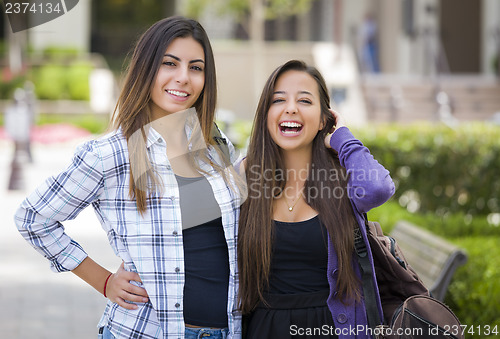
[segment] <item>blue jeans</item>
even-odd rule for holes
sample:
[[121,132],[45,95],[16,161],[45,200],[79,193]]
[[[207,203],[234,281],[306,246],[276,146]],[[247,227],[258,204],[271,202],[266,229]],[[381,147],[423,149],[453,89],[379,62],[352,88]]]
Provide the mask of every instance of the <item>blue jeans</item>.
[[214,339],[226,339],[227,337],[228,332],[228,328],[219,329],[203,328],[196,328],[186,327],[185,330],[185,339],[203,339],[207,338]]
[[[184,337],[186,339],[210,338],[215,339],[226,339],[228,330],[227,328],[218,329],[206,328],[194,328],[186,327],[186,331]],[[116,339],[111,333],[107,327],[103,327],[102,332],[97,335],[97,339]]]
[[[221,329],[199,328],[190,328],[186,327],[185,334],[185,339],[211,338],[214,339],[226,339],[228,331],[228,328]],[[98,339],[116,339],[111,333],[107,327],[104,327],[102,333],[98,334]]]
[[103,327],[102,329],[102,333],[99,333],[98,335],[98,339],[115,339],[115,338],[111,333],[107,327]]

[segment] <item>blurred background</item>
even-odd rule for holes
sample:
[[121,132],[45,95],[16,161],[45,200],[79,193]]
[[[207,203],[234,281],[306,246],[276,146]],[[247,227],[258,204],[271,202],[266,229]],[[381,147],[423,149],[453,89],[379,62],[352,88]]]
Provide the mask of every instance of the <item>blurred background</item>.
[[[289,59],[300,59],[318,67],[327,82],[334,107],[345,115],[351,128],[380,162],[390,170],[397,186],[396,194],[389,202],[370,212],[370,218],[379,221],[388,232],[398,220],[408,220],[446,239],[468,252],[468,263],[456,270],[444,300],[467,326],[500,326],[500,87],[500,0],[311,0],[62,0],[60,17],[34,27],[34,14],[16,17],[27,29],[13,32],[13,17],[7,17],[5,0],[0,18],[0,174],[2,229],[6,236],[0,238],[0,300],[10,306],[0,309],[0,328],[7,338],[55,338],[54,333],[44,332],[49,323],[63,324],[60,337],[88,338],[94,336],[96,325],[105,304],[104,298],[70,274],[57,275],[50,272],[47,262],[25,244],[13,226],[12,216],[20,201],[46,177],[59,171],[67,164],[76,145],[105,131],[115,104],[128,54],[141,33],[159,19],[173,15],[184,15],[198,19],[208,32],[215,54],[219,92],[217,122],[244,155],[257,102],[264,83],[271,71]],[[90,254],[113,271],[119,266],[93,213],[85,211],[68,229]],[[477,330],[466,337],[485,337]]]

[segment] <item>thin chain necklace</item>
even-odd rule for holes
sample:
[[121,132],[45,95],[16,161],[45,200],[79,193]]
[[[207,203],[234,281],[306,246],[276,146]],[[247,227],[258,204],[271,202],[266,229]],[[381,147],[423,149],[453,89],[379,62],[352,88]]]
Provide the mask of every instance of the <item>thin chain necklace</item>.
[[286,197],[283,197],[285,202],[288,207],[288,211],[291,212],[293,211],[293,209],[298,202],[302,196],[302,191],[301,191],[298,198],[295,201],[292,206],[288,205],[288,203]]

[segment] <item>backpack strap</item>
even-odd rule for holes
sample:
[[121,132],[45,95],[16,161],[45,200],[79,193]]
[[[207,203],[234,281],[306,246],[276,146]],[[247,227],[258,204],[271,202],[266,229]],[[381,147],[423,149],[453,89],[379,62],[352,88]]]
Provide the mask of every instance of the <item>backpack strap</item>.
[[230,162],[230,153],[226,138],[222,137],[222,134],[216,123],[214,121],[214,125],[212,129],[212,137],[216,144],[218,146],[224,157],[224,161]]
[[[358,262],[360,267],[362,280],[362,285],[365,303],[367,318],[369,327],[374,330],[383,323],[383,316],[381,315],[377,306],[377,302],[375,286],[373,282],[373,269],[369,261],[368,254],[368,250],[362,236],[361,229],[357,228],[354,232],[355,244],[355,250],[358,258]],[[365,225],[366,227],[368,221],[366,213],[364,215]]]

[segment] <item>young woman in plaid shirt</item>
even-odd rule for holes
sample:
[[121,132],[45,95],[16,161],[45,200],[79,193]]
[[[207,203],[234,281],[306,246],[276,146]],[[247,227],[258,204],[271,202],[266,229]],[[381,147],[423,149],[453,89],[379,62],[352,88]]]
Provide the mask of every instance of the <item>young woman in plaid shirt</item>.
[[[231,166],[236,157],[233,145],[213,127],[216,102],[216,77],[213,53],[206,33],[198,22],[180,17],[171,17],[155,23],[139,39],[133,54],[113,118],[113,131],[98,139],[85,143],[78,148],[70,165],[61,173],[48,179],[22,203],[15,216],[17,227],[24,238],[51,262],[51,268],[57,272],[71,271],[81,278],[109,299],[99,325],[101,338],[189,338],[201,335],[216,338],[241,338],[241,317],[236,305],[238,278],[236,260],[236,226],[244,188]],[[114,251],[124,262],[114,275],[88,257],[82,247],[65,233],[62,221],[73,219],[91,203]]]

